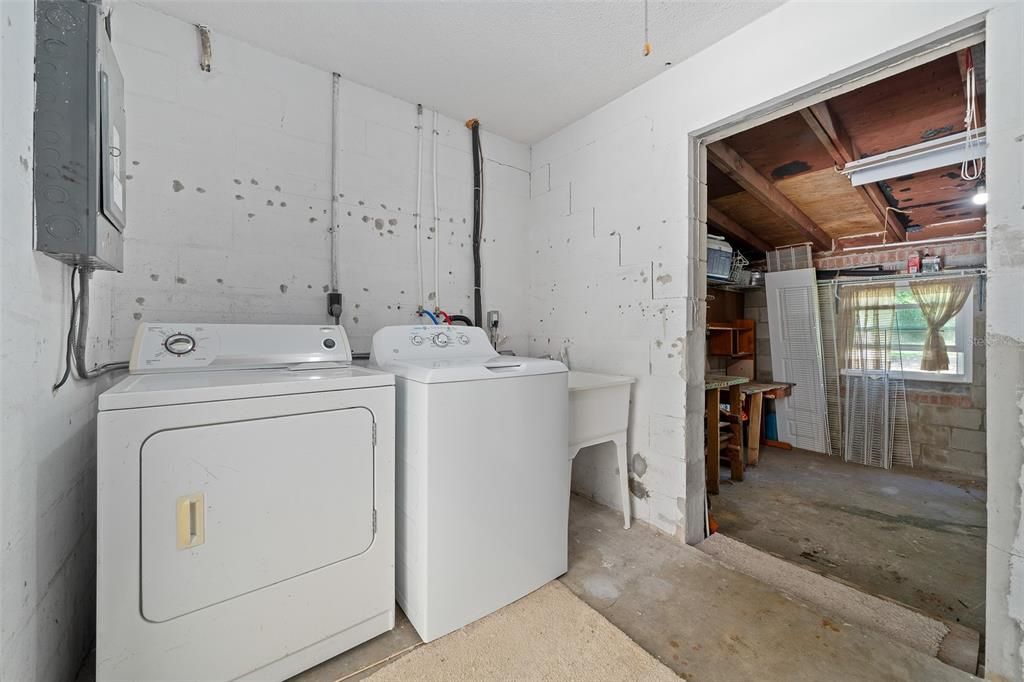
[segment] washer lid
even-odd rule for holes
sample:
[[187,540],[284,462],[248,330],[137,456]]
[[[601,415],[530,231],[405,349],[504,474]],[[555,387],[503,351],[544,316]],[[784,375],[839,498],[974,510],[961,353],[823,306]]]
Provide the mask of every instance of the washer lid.
[[182,372],[159,374],[143,374],[131,375],[99,396],[99,410],[109,410],[295,394],[365,388],[394,385],[394,376],[390,373],[359,367],[324,368],[320,366],[293,368]]
[[383,363],[382,369],[395,375],[420,383],[429,384],[474,381],[564,373],[568,371],[562,363],[552,360],[499,355],[486,358],[463,358],[424,360],[390,360]]

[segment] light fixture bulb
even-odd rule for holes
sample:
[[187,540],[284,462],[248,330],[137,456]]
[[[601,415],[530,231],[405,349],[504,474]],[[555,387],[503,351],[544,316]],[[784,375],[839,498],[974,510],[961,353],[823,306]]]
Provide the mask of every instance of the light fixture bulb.
[[988,195],[986,187],[983,183],[979,183],[976,188],[976,192],[972,199],[973,203],[977,205],[985,205],[988,200]]

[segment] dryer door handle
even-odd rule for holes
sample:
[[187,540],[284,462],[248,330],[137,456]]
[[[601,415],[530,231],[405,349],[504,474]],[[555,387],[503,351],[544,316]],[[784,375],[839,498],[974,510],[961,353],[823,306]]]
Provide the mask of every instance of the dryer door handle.
[[182,550],[199,546],[205,542],[205,505],[204,494],[200,493],[179,497],[177,501],[177,549]]

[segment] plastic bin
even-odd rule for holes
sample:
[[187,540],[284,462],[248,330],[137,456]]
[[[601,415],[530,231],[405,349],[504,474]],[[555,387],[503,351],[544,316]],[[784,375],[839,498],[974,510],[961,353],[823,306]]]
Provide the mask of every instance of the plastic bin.
[[727,242],[709,235],[707,243],[707,277],[726,280],[730,278],[733,260],[733,249]]

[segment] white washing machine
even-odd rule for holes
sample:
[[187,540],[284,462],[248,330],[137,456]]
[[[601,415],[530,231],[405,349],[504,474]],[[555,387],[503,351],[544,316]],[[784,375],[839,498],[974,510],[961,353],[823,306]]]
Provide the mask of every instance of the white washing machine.
[[567,570],[567,531],[569,498],[567,369],[557,361],[497,355],[482,328],[438,325],[389,327],[377,331],[372,340],[371,364],[396,375],[396,433],[397,599],[422,639],[428,642],[466,625],[530,593]]
[[392,628],[394,623],[394,380],[391,374],[351,366],[351,350],[341,326],[176,324],[144,323],[137,332],[127,378],[100,396],[98,421],[97,680],[282,680]]

